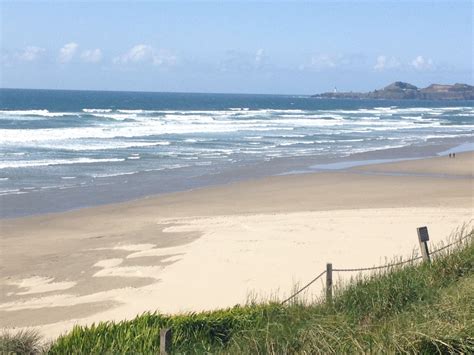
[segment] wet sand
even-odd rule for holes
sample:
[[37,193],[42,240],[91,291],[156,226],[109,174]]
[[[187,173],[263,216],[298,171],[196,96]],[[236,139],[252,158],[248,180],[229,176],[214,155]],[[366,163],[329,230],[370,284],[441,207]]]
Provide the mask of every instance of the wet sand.
[[[102,320],[129,319],[145,311],[177,312],[231,306],[237,303],[245,303],[250,294],[262,298],[283,297],[291,292],[295,284],[305,282],[324,269],[327,261],[338,267],[356,267],[376,265],[396,256],[409,255],[416,246],[416,226],[428,225],[433,243],[446,239],[457,227],[474,219],[473,180],[474,152],[457,154],[455,160],[445,157],[357,167],[348,170],[272,177],[232,184],[146,198],[134,201],[48,215],[1,220],[0,307],[0,328],[35,326],[49,337],[54,337],[78,324],[88,324]],[[310,291],[309,297],[319,295],[322,285],[317,283]]]

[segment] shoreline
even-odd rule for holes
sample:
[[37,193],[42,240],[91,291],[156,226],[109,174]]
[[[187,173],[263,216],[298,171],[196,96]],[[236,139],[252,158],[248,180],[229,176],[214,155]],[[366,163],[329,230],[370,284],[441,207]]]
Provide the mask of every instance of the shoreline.
[[[0,296],[0,328],[36,326],[46,337],[55,337],[77,324],[89,324],[103,320],[129,319],[145,311],[171,313],[204,310],[243,304],[251,294],[263,299],[288,295],[296,284],[306,282],[329,261],[340,267],[355,267],[381,264],[395,256],[408,255],[416,246],[416,226],[427,225],[430,231],[430,244],[444,240],[459,226],[474,219],[473,171],[464,179],[452,179],[445,176],[466,175],[466,167],[473,166],[474,152],[459,153],[455,159],[441,157],[376,165],[379,171],[388,171],[393,175],[367,175],[364,169],[375,170],[375,165],[345,170],[271,177],[162,195],[131,201],[59,213],[2,220],[2,249],[10,252],[2,256],[3,264],[0,270],[0,282],[3,292]],[[420,176],[398,176],[392,172],[414,172],[418,169],[446,172],[444,177]],[[309,295],[317,296],[321,285],[314,285]]]
[[[161,180],[160,176],[153,173],[138,173],[128,176],[124,180],[111,178],[112,186],[100,184],[93,186],[74,188],[45,190],[16,195],[4,195],[0,197],[0,221],[4,220],[74,211],[120,203],[124,203],[162,196],[172,193],[193,191],[197,189],[219,186],[224,186],[234,183],[257,180],[268,177],[275,176],[293,175],[331,171],[343,171],[356,166],[384,164],[399,161],[426,159],[445,155],[452,152],[464,152],[474,151],[474,143],[464,138],[453,138],[428,141],[422,146],[414,146],[410,145],[401,147],[376,150],[352,154],[346,157],[316,156],[279,158],[272,161],[264,161],[228,169],[217,174],[198,176],[194,181],[176,182],[176,178]],[[163,185],[168,186],[163,189],[156,186],[157,179]]]

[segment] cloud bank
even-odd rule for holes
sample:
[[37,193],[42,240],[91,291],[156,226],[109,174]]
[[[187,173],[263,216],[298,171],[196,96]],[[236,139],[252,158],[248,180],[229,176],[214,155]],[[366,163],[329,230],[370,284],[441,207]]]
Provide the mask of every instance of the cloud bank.
[[45,53],[45,49],[35,46],[28,46],[18,53],[18,58],[21,60],[27,61],[31,62],[36,60],[40,57]]
[[169,66],[175,65],[177,62],[177,57],[173,55],[162,50],[160,52],[150,45],[144,44],[137,44],[128,51],[122,55],[118,56],[113,59],[113,63],[118,64],[123,64],[146,63],[158,66],[166,65]]
[[411,61],[410,65],[416,70],[421,70],[419,71],[427,70],[431,70],[435,68],[433,60],[430,58],[424,58],[423,56],[419,55]]

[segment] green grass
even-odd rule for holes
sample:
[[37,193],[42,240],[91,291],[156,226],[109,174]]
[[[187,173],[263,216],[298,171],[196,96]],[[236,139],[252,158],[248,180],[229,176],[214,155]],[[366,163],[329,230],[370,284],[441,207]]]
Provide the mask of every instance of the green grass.
[[358,276],[346,285],[336,288],[332,303],[316,302],[310,304],[296,300],[285,305],[273,302],[250,304],[217,311],[171,316],[156,314],[144,314],[130,321],[100,323],[87,327],[76,327],[68,334],[58,339],[49,350],[50,354],[149,353],[158,353],[160,328],[169,327],[173,328],[173,353],[290,354],[367,353],[474,353],[474,257],[473,230],[463,244],[454,249],[440,253],[431,263],[411,264],[401,267],[396,267],[367,276]]

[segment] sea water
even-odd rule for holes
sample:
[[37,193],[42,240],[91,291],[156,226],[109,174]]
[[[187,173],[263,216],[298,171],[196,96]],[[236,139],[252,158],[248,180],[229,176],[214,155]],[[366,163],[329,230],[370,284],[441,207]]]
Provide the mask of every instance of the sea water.
[[[119,201],[154,193],[172,191],[210,184],[217,181],[217,177],[248,167],[256,170],[261,164],[284,159],[308,157],[313,165],[321,157],[343,158],[359,153],[411,146],[422,146],[431,140],[456,139],[472,145],[474,128],[474,103],[470,101],[387,101],[365,100],[323,100],[302,96],[124,92],[68,91],[0,89],[0,217],[13,216],[81,207],[92,204]],[[70,188],[75,194],[66,195]],[[96,197],[84,197],[93,193]]]

